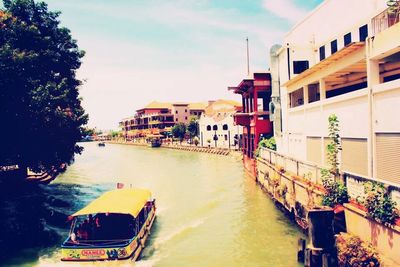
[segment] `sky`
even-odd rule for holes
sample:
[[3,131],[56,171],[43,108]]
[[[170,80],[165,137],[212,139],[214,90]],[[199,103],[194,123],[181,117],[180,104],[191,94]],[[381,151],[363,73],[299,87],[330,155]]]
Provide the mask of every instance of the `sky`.
[[118,129],[118,122],[125,117],[133,116],[136,110],[154,100],[162,102],[196,102],[220,99],[240,100],[239,96],[228,91],[226,87],[236,85],[247,75],[246,46],[246,37],[249,37],[250,59],[250,71],[266,71],[269,67],[269,48],[275,44],[281,44],[285,34],[310,11],[320,4],[323,0],[140,0],[47,0],[50,10],[62,11],[60,18],[62,25],[70,29],[80,48],[86,52],[82,65],[78,72],[78,77],[85,81],[80,90],[83,101],[83,106],[89,115],[89,126],[104,130],[111,129]]

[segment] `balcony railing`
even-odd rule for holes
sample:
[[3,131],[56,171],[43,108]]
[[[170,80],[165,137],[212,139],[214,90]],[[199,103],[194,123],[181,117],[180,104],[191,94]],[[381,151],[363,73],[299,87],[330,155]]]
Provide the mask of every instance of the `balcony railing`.
[[390,7],[378,15],[373,18],[372,19],[371,24],[372,22],[372,31],[373,35],[375,35],[380,32],[390,27],[399,22],[400,18],[400,11],[399,7]]

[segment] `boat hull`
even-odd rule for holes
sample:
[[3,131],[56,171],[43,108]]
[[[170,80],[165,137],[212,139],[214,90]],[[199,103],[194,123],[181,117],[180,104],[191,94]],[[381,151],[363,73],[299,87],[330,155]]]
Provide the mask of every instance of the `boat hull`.
[[144,248],[146,240],[150,234],[150,231],[156,217],[155,212],[155,207],[154,205],[141,229],[136,237],[131,240],[128,245],[120,246],[108,246],[110,247],[103,246],[99,246],[83,247],[79,246],[73,247],[62,247],[62,261],[77,261],[81,262],[88,261],[96,261],[119,260],[128,260],[135,261],[140,255],[140,254]]

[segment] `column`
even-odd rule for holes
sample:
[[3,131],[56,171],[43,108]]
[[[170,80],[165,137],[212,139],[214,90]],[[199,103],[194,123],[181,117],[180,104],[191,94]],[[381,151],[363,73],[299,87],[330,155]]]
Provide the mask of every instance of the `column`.
[[320,100],[326,99],[326,84],[324,79],[320,79],[319,82],[319,88],[320,96]]
[[[374,103],[373,90],[374,86],[380,83],[380,75],[379,64],[378,60],[375,60],[367,58],[367,73],[368,95],[368,138],[368,178],[372,178],[376,177],[376,157],[375,153],[376,149],[375,135],[374,124],[375,119],[374,118],[374,108],[373,101]],[[368,45],[366,48],[368,49]]]
[[303,88],[303,96],[304,102],[303,104],[305,105],[309,103],[309,96],[308,85],[305,85]]

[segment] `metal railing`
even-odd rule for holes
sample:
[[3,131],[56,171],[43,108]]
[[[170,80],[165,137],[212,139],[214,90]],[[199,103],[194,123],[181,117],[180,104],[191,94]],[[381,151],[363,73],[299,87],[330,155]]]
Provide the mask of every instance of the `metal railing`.
[[322,184],[321,171],[321,167],[314,164],[298,160],[279,153],[275,151],[265,148],[261,148],[259,153],[259,157],[267,162],[276,166],[282,167],[285,171],[309,181],[315,184]]
[[399,22],[400,18],[399,7],[389,7],[378,15],[373,18],[372,18],[371,22],[372,26],[372,34],[375,35],[380,32],[390,27]]

